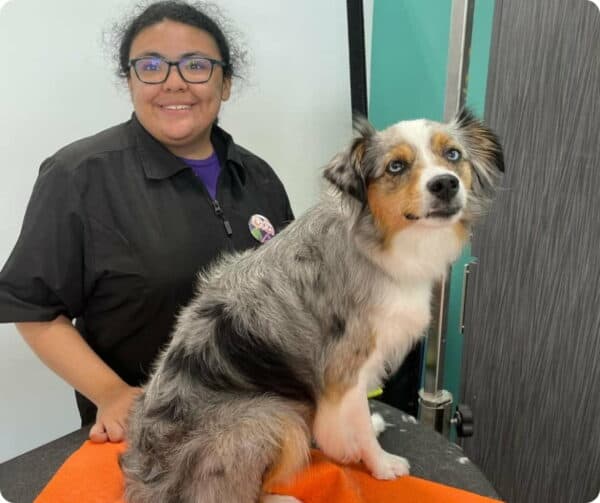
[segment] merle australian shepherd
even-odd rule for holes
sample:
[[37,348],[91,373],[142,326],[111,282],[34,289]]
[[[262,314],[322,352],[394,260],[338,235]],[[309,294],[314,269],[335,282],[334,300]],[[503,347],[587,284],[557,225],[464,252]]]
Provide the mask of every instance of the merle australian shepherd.
[[378,443],[370,421],[367,391],[377,386],[400,362],[429,325],[432,284],[442,276],[468,239],[470,226],[488,207],[503,167],[503,154],[495,134],[466,110],[449,123],[418,120],[401,122],[378,132],[365,119],[355,121],[356,137],[323,171],[328,184],[320,202],[259,249],[227,256],[199,278],[196,297],[181,312],[170,343],[160,358],[129,419],[128,449],[121,459],[126,482],[126,499],[131,503],[270,503],[299,501],[291,496],[269,494],[269,486],[289,479],[308,462],[309,448],[313,440],[326,455],[341,463],[361,461],[377,479],[390,479],[409,473],[409,464],[404,458],[385,452]]

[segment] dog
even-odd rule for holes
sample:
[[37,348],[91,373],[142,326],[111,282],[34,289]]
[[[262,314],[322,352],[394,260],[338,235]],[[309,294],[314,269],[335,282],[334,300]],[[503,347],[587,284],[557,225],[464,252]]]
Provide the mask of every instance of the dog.
[[395,370],[429,324],[432,286],[458,256],[469,235],[471,225],[489,206],[504,167],[503,153],[497,136],[466,109],[446,124],[421,119],[399,123],[378,132],[364,119],[355,119],[356,138],[323,169],[328,186],[318,203],[259,249],[226,256],[199,277],[196,296],[179,314],[171,342],[159,357],[152,376],[134,407],[128,425],[128,448],[120,460],[126,483],[126,500],[131,503],[255,503],[298,502],[294,497],[269,494],[269,486],[288,480],[309,462],[309,449],[313,440],[327,456],[340,463],[361,461],[376,479],[391,479],[409,473],[409,461],[381,449],[372,427],[366,394]]

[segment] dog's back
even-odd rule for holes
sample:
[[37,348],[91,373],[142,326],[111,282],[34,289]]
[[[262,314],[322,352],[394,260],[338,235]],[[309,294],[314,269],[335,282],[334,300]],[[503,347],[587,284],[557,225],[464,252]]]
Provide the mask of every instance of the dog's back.
[[326,196],[323,202],[287,228],[278,239],[270,241],[258,250],[225,257],[206,275],[199,280],[197,297],[181,312],[172,342],[160,358],[154,376],[137,404],[129,426],[129,449],[120,461],[128,481],[126,499],[132,503],[153,501],[252,502],[258,500],[263,485],[284,480],[306,463],[311,435],[310,428],[318,398],[324,391],[329,354],[343,337],[345,321],[357,317],[379,272],[352,246],[348,236],[351,219],[336,199]]

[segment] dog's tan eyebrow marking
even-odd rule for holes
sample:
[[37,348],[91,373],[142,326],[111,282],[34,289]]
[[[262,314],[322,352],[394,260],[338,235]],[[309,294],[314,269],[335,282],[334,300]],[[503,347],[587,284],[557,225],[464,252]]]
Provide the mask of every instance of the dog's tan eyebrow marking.
[[457,147],[449,134],[441,132],[437,132],[432,135],[431,142],[431,150],[437,155],[442,156],[445,150],[449,148],[459,148]]
[[396,145],[387,152],[385,156],[385,164],[387,165],[390,161],[395,160],[399,160],[403,161],[408,164],[412,164],[415,160],[416,156],[415,151],[413,147],[406,143],[402,143],[397,145]]

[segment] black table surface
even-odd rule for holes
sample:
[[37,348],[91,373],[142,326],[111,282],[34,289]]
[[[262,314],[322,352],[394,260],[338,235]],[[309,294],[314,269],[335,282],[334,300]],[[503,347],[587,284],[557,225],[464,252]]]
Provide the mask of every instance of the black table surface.
[[[466,458],[461,448],[434,431],[421,425],[412,417],[377,400],[370,400],[372,412],[379,412],[388,425],[386,429],[379,437],[379,441],[387,451],[406,457],[411,465],[411,475],[458,488],[489,497],[498,498],[496,491],[477,467]],[[81,446],[88,436],[88,429],[83,428],[26,453],[4,463],[0,464],[0,492],[9,503],[31,503],[68,456]]]

